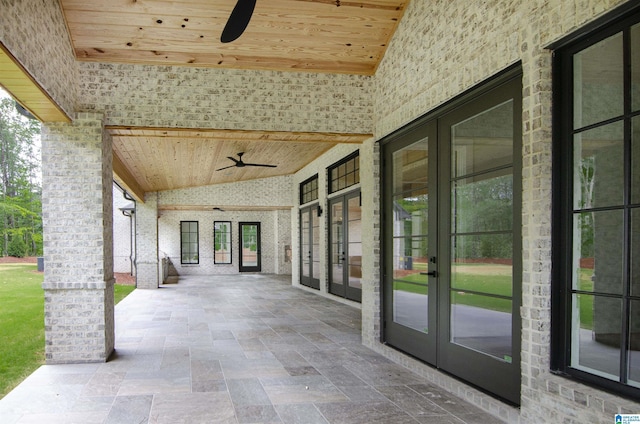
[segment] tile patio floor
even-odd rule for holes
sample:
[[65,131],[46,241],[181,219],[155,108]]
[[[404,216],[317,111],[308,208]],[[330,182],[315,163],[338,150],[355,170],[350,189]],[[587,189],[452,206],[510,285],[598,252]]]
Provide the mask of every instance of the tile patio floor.
[[108,363],[96,364],[43,366],[0,401],[0,423],[45,424],[268,423],[390,423],[394,424],[411,423],[501,423],[496,418],[430,384],[418,376],[361,345],[360,330],[360,311],[349,306],[291,287],[289,278],[261,275],[182,277],[179,284],[163,286],[160,290],[136,290],[116,307],[116,354]]

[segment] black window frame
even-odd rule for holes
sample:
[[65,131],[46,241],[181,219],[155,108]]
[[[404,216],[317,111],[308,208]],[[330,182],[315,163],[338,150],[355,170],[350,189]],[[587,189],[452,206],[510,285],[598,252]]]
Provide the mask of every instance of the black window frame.
[[[640,398],[640,388],[627,384],[629,358],[627,353],[629,337],[621,330],[620,363],[621,372],[618,382],[571,366],[572,309],[571,300],[573,293],[580,291],[572,287],[572,252],[573,246],[572,231],[574,214],[578,212],[573,206],[573,135],[593,128],[615,122],[622,122],[625,127],[624,132],[625,153],[624,157],[625,177],[625,198],[622,205],[616,206],[617,210],[627,210],[634,206],[630,200],[630,189],[632,118],[640,116],[640,111],[631,111],[631,54],[630,33],[631,27],[640,23],[640,5],[629,2],[598,19],[550,46],[553,51],[553,109],[552,210],[552,242],[551,333],[551,371],[601,389],[635,399]],[[573,59],[576,54],[620,32],[623,32],[624,78],[624,110],[622,115],[574,130],[573,107]],[[624,329],[629,330],[629,307],[631,300],[640,300],[639,296],[632,296],[629,290],[631,275],[631,263],[627,263],[625,272],[626,288],[622,293]],[[631,247],[630,234],[631,224],[627,218],[624,229],[626,258],[631,261],[628,251]]]
[[[360,172],[359,150],[356,151],[337,162],[327,168],[328,192],[330,194],[349,188],[360,183]],[[350,184],[348,178],[351,174],[354,177]],[[337,175],[333,177],[334,170],[336,171]],[[340,185],[340,182],[344,182],[344,185]]]
[[[180,221],[180,254],[181,264],[186,265],[194,265],[199,264],[199,221]],[[195,234],[190,229],[187,232],[183,231],[183,225],[188,223],[189,224],[196,223],[196,229],[195,233],[196,237],[196,244],[195,259],[184,261],[184,255],[185,253],[184,248],[185,244],[184,237],[186,233]],[[188,250],[188,255],[193,255],[194,251]],[[190,240],[185,243],[192,243],[192,241]]]
[[317,173],[315,175],[300,183],[299,192],[299,200],[301,206],[319,199],[319,177]]

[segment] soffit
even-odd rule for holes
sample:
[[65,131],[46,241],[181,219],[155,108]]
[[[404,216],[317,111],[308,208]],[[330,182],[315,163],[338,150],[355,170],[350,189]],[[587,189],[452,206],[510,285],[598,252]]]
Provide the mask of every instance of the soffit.
[[34,116],[41,121],[48,122],[70,122],[71,120],[51,98],[41,86],[36,82],[13,55],[0,43],[0,85],[16,99]]
[[[107,128],[113,139],[114,173],[115,180],[139,201],[145,199],[143,193],[227,183],[287,175],[295,173],[338,144],[359,144],[370,138],[372,134],[342,134],[336,133],[227,130],[135,128],[111,126]],[[244,152],[243,161],[249,163],[272,164],[276,168],[260,167],[234,167],[218,171],[218,169],[235,164],[229,157],[237,158],[238,152]]]
[[409,0],[367,0],[355,1],[333,0],[258,0],[248,27],[238,39],[230,43],[220,43],[220,35],[235,5],[236,0],[109,0],[59,0],[65,17],[77,60],[87,61],[190,66],[222,68],[291,71],[303,71],[373,75],[403,14]]

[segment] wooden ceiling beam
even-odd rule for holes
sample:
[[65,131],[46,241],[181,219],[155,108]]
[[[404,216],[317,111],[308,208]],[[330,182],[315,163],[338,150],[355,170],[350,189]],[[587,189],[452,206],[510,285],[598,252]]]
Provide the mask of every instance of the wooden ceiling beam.
[[349,133],[315,132],[235,130],[217,129],[195,129],[140,127],[116,126],[105,126],[112,136],[122,139],[131,138],[168,138],[191,139],[213,139],[221,141],[274,142],[283,142],[349,144],[361,144],[374,136],[370,133]]
[[145,197],[145,193],[133,176],[128,170],[122,161],[114,151],[113,153],[113,176],[115,181],[132,197],[139,202],[144,203]]

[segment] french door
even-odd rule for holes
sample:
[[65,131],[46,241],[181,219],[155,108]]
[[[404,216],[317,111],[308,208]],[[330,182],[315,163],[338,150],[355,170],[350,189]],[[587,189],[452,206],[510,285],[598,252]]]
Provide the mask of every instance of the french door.
[[318,206],[314,205],[301,209],[300,214],[300,244],[301,284],[312,288],[319,289],[320,285],[319,275],[320,269],[320,220],[318,214]]
[[329,203],[330,219],[330,232],[329,236],[330,258],[329,292],[342,297],[359,302],[361,301],[362,253],[361,198],[359,190],[342,196],[331,199]]
[[521,159],[521,85],[519,76],[494,85],[490,90],[440,114],[416,123],[383,143],[384,183],[384,337],[386,342],[441,369],[515,404],[520,402],[520,323],[519,312],[521,293]]
[[240,253],[239,272],[261,272],[261,250],[260,227],[260,222],[239,222],[240,246]]

